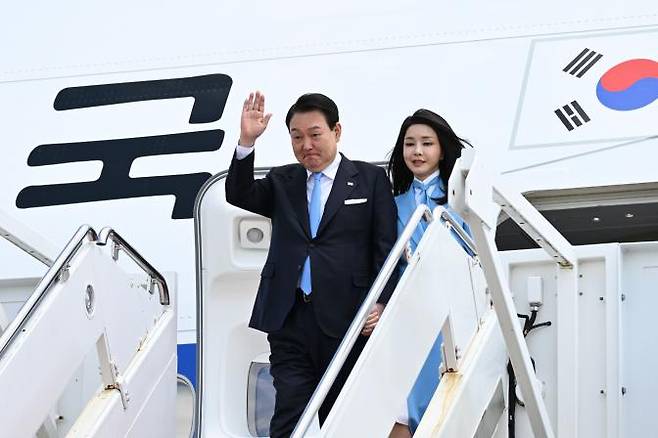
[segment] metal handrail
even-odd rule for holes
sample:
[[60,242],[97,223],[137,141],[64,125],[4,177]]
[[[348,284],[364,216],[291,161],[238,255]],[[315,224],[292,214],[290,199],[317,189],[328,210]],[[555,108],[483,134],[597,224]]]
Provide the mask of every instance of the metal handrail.
[[28,243],[23,241],[12,234],[9,231],[2,227],[0,227],[0,236],[20,249],[32,257],[41,262],[48,267],[53,266],[53,260],[50,258],[43,252]]
[[475,244],[473,240],[456,220],[445,208],[439,206],[434,209],[442,209],[440,216],[441,219],[450,224],[450,228],[455,231],[462,242],[466,245],[473,256],[477,255],[477,252]]
[[107,227],[102,229],[96,243],[100,246],[105,246],[110,239],[116,246],[113,249],[113,257],[116,261],[118,257],[118,250],[121,249],[143,270],[149,275],[152,282],[149,288],[149,292],[153,294],[152,283],[157,283],[161,305],[170,305],[170,299],[168,287],[164,278],[155,268],[124,239],[112,228]]
[[49,267],[53,266],[54,260],[55,250],[49,242],[42,240],[43,238],[21,223],[15,220],[0,209],[0,236],[32,257]]
[[393,247],[366,297],[353,320],[336,352],[307,405],[291,436],[293,438],[302,438],[308,430],[315,416],[322,404],[359,336],[371,309],[379,298],[391,275],[398,266],[398,262],[421,219],[425,217],[429,223],[434,219],[429,208],[424,204],[417,207],[406,226]]
[[124,250],[151,278],[152,282],[158,285],[161,304],[166,305],[170,303],[168,288],[163,276],[156,270],[129,244],[117,233],[112,228],[104,228],[99,236],[90,225],[82,225],[68,243],[39,283],[35,291],[28,299],[15,317],[0,337],[0,360],[22,330],[52,286],[67,275],[69,264],[87,239],[103,247],[109,239]]
[[88,238],[92,241],[97,240],[97,235],[93,228],[88,225],[82,225],[68,243],[39,283],[35,291],[28,299],[22,307],[17,315],[9,325],[6,330],[0,337],[0,361],[3,357],[8,349],[15,340],[50,289],[68,269],[70,262]]

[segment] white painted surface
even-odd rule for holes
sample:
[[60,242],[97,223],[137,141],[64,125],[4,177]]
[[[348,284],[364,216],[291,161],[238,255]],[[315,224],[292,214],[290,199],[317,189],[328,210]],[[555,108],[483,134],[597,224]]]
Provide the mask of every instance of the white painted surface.
[[[617,429],[623,418],[621,388],[615,376],[623,370],[624,361],[618,352],[621,347],[619,337],[622,331],[614,305],[615,297],[620,297],[619,283],[624,277],[624,273],[617,269],[619,244],[605,244],[575,247],[579,267],[578,292],[577,357],[569,356],[570,349],[559,341],[559,333],[565,329],[558,327],[561,296],[558,288],[557,271],[546,255],[539,250],[510,251],[503,254],[508,267],[510,285],[515,295],[515,302],[519,313],[529,313],[526,288],[528,276],[542,276],[545,288],[545,302],[540,311],[536,322],[551,321],[552,326],[534,330],[527,338],[530,353],[536,361],[537,377],[546,384],[544,396],[551,420],[558,426],[559,401],[563,394],[557,391],[564,382],[560,382],[557,370],[561,363],[568,362],[579,364],[566,378],[568,382],[577,382],[577,408],[578,422],[577,437],[620,437],[633,436]],[[517,436],[530,436],[530,430],[523,407],[517,407]]]
[[[57,434],[104,436],[98,431],[107,430],[106,436],[143,436],[145,428],[154,431],[157,436],[173,436],[174,415],[160,418],[161,412],[174,412],[175,392],[175,319],[173,306],[161,306],[158,295],[149,293],[142,289],[133,290],[129,276],[119,268],[109,254],[92,241],[86,241],[70,262],[69,278],[56,282],[48,289],[0,360],[0,387],[3,394],[11,394],[12,402],[0,409],[0,421],[3,425],[3,433],[13,436],[32,436],[51,412],[65,417],[58,425]],[[126,403],[125,410],[117,389],[99,390],[111,383],[120,383]],[[93,286],[93,306],[87,311],[85,293]],[[97,377],[99,363],[103,385]],[[6,331],[3,341],[10,334]],[[172,300],[176,294],[172,288]]]
[[621,303],[622,337],[621,362],[621,385],[626,388],[626,394],[621,397],[621,436],[631,437],[638,436],[646,436],[658,430],[658,417],[652,414],[649,407],[654,405],[655,396],[658,391],[658,380],[653,377],[658,366],[658,342],[653,329],[655,321],[654,313],[658,304],[656,290],[658,283],[658,244],[653,243],[626,244],[622,246],[622,257],[621,268],[623,275],[620,292],[625,295],[625,300]]
[[[423,365],[428,354],[447,318],[451,319],[452,334],[443,336],[452,338],[462,353],[469,348],[479,327],[479,321],[473,296],[486,294],[484,289],[473,290],[469,272],[470,259],[451,233],[440,221],[435,221],[428,227],[412,259],[399,281],[395,291],[388,303],[380,321],[363,350],[321,430],[323,436],[385,436],[391,429]],[[464,364],[463,356],[457,363],[456,371],[459,372]],[[505,367],[504,353],[501,349],[502,360],[501,369]]]
[[[622,182],[639,182],[655,179],[655,141],[596,153],[603,147],[617,145],[618,131],[652,126],[656,104],[643,111],[597,119],[577,136],[598,141],[591,144],[510,149],[517,124],[526,142],[535,142],[547,128],[553,141],[570,143],[571,134],[554,127],[553,104],[576,83],[547,85],[537,72],[548,66],[558,75],[573,47],[593,41],[610,62],[628,52],[629,41],[633,41],[633,56],[651,57],[658,9],[654,1],[642,0],[626,4],[588,0],[575,4],[566,0],[530,6],[507,0],[494,4],[373,1],[352,2],[337,0],[329,8],[314,8],[298,0],[248,3],[206,0],[192,5],[148,0],[137,5],[122,1],[106,7],[73,3],[10,4],[0,17],[0,38],[9,43],[10,55],[0,59],[0,113],[3,123],[3,158],[0,162],[3,190],[0,207],[21,223],[49,236],[56,246],[61,246],[81,222],[100,227],[109,223],[121,230],[160,270],[178,272],[180,289],[178,324],[182,342],[193,340],[195,327],[195,282],[192,220],[171,220],[172,196],[162,196],[26,209],[15,208],[16,195],[28,185],[94,180],[100,173],[100,163],[95,161],[36,167],[26,166],[28,155],[37,145],[187,132],[198,129],[224,129],[225,140],[220,151],[139,158],[131,166],[130,177],[200,172],[216,173],[227,168],[238,133],[240,108],[248,91],[258,88],[265,92],[274,117],[266,135],[259,141],[256,164],[270,166],[294,161],[283,120],[286,110],[299,94],[315,90],[328,94],[339,104],[344,130],[340,147],[351,159],[385,160],[404,117],[421,106],[443,113],[458,133],[470,140],[491,165],[508,170],[583,153],[587,155],[506,175],[520,191]],[[187,122],[193,99],[185,98],[55,112],[53,98],[65,87],[192,76],[211,73],[228,74],[234,81],[222,119],[216,122],[192,126]],[[646,157],[627,169],[616,166],[620,150]],[[0,265],[0,278],[15,278],[19,265]],[[20,276],[36,276],[33,266],[22,268]],[[624,135],[641,136],[651,132],[644,129]],[[603,60],[599,69],[591,72],[591,81],[604,68]],[[589,84],[576,93],[589,93]]]
[[260,356],[270,354],[265,334],[247,327],[258,283],[260,270],[267,254],[267,249],[243,248],[239,241],[239,225],[242,220],[259,217],[229,205],[225,199],[223,180],[213,186],[203,199],[201,211],[203,285],[202,304],[204,310],[201,316],[203,327],[202,338],[203,348],[202,375],[198,376],[202,423],[201,436],[213,437],[218,436],[234,437],[250,435],[247,424],[247,382],[249,366]]

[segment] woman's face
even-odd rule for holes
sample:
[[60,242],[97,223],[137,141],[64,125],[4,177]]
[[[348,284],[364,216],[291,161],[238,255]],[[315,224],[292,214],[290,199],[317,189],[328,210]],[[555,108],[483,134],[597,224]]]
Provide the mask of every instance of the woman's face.
[[406,131],[403,143],[403,156],[405,163],[415,177],[422,181],[438,169],[439,162],[443,157],[443,152],[436,132],[429,126],[422,124],[413,124]]

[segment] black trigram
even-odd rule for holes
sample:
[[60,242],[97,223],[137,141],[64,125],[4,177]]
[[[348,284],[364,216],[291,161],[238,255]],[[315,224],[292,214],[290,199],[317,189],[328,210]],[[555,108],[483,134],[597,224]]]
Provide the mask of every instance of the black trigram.
[[[151,196],[174,195],[175,201],[171,218],[176,219],[192,218],[194,202],[199,189],[212,174],[206,172],[133,178],[128,175],[134,160],[140,157],[184,153],[217,151],[222,144],[225,133],[221,130],[200,131],[141,137],[69,143],[39,145],[29,155],[28,166],[38,166],[99,160],[104,162],[100,177],[95,181],[25,187],[19,194],[15,202],[18,208],[27,208]],[[227,75],[216,74],[203,76],[139,82],[96,85],[63,89],[58,95],[54,105],[56,110],[66,110],[149,100],[185,97],[195,97],[189,123],[206,123],[218,120],[222,115],[233,80]]]
[[601,59],[603,55],[587,48],[585,48],[572,60],[562,69],[569,74],[580,78],[589,70]]
[[568,104],[563,106],[555,110],[554,112],[566,128],[571,132],[575,127],[579,127],[590,121],[589,117],[580,105],[575,100]]

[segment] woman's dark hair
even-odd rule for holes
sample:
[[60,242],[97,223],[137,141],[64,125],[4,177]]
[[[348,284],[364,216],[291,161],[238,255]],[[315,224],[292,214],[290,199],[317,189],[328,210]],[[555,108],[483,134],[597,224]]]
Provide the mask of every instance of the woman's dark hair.
[[313,111],[319,111],[323,114],[330,129],[334,128],[339,120],[339,113],[338,108],[334,101],[325,95],[318,93],[310,93],[300,96],[294,104],[290,108],[286,116],[285,123],[289,130],[290,128],[290,122],[295,113],[305,113]]
[[[444,187],[448,188],[448,181],[456,161],[461,155],[461,151],[465,145],[472,146],[468,141],[457,136],[445,119],[430,110],[424,109],[419,109],[413,115],[406,118],[402,124],[388,164],[388,173],[392,180],[394,196],[408,191],[414,178],[413,174],[404,161],[403,153],[404,139],[408,128],[413,125],[418,124],[426,125],[433,129],[437,135],[444,156],[439,162],[440,179],[443,181]],[[436,200],[438,204],[445,204],[447,200],[447,195]]]

